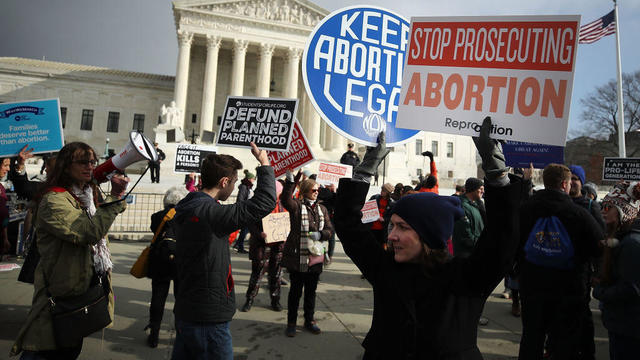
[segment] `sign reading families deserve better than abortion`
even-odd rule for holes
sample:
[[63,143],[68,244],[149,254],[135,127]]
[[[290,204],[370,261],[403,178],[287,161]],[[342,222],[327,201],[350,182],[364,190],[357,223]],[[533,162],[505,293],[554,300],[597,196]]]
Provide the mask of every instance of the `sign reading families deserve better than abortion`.
[[295,121],[289,151],[267,151],[267,153],[270,163],[274,170],[275,176],[277,178],[285,174],[287,170],[291,170],[293,172],[314,160],[314,156],[302,129],[299,125],[298,121]]
[[276,151],[288,151],[291,137],[298,104],[297,99],[287,99],[244,97],[234,97],[229,95],[221,122],[217,144],[235,147],[250,147],[250,142],[254,142],[258,148]]
[[389,10],[372,6],[340,8],[324,18],[316,27],[309,37],[303,57],[302,72],[307,92],[315,108],[326,122],[338,133],[358,143],[375,146],[377,135],[380,131],[385,131],[387,144],[393,146],[409,141],[419,131],[396,128],[396,118],[402,79],[402,71],[409,33],[409,23],[405,18]]
[[34,149],[33,153],[41,153],[52,152],[60,150],[64,143],[59,103],[59,99],[46,99],[21,102],[5,103],[0,104],[0,156],[10,156],[18,154],[25,144]]
[[485,115],[492,116],[493,124],[490,135],[494,138],[560,146],[565,146],[574,74],[580,16],[505,16],[501,17],[432,17],[412,18],[411,28],[398,115],[398,127],[462,135],[477,135]]
[[174,172],[179,173],[189,173],[193,172],[199,174],[202,161],[207,155],[216,153],[217,149],[216,147],[191,144],[179,144],[176,149],[176,154],[174,168]]

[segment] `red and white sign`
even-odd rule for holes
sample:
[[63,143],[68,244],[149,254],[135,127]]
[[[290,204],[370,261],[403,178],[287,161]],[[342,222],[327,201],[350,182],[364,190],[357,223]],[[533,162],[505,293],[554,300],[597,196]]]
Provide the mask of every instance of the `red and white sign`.
[[361,211],[362,213],[362,217],[361,222],[365,224],[373,222],[379,219],[380,215],[376,200],[370,200],[365,203]]
[[494,138],[560,146],[565,146],[574,74],[580,16],[565,16],[446,17],[434,17],[412,18],[407,57],[404,69],[397,122],[397,127],[461,135],[477,136],[484,116],[492,116],[493,126],[490,135]]
[[304,166],[314,160],[313,154],[306,138],[297,120],[294,123],[293,131],[290,143],[289,151],[284,152],[272,151],[266,151],[271,165],[274,169],[276,179],[284,174],[285,174],[287,169],[293,171]]
[[319,164],[318,174],[316,181],[322,185],[328,185],[332,184],[338,187],[339,179],[345,177],[352,178],[352,166],[338,163],[323,163],[323,162]]

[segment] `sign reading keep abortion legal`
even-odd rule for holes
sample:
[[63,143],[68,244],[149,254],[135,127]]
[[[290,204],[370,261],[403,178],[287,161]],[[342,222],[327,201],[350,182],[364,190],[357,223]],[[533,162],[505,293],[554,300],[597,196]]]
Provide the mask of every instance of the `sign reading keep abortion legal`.
[[279,151],[288,151],[298,104],[297,99],[286,99],[228,96],[225,108],[221,122],[217,144],[235,147],[250,147],[250,142],[254,142],[260,149]]
[[25,144],[34,149],[33,154],[59,151],[63,145],[63,134],[58,99],[47,99],[22,102],[4,103],[0,104],[0,156],[12,156],[18,154]]
[[329,126],[342,135],[358,143],[375,146],[377,135],[380,131],[386,131],[386,139],[389,147],[409,141],[419,131],[396,128],[396,118],[402,80],[402,73],[409,32],[409,23],[405,18],[389,10],[372,6],[361,7],[360,6],[342,8],[333,12],[320,22],[309,37],[303,58],[303,77],[307,92],[314,106]]
[[398,126],[450,134],[477,136],[484,116],[491,115],[494,124],[490,134],[494,138],[560,146],[565,146],[571,100],[580,16],[503,16],[499,17],[426,17],[412,18],[398,117]]

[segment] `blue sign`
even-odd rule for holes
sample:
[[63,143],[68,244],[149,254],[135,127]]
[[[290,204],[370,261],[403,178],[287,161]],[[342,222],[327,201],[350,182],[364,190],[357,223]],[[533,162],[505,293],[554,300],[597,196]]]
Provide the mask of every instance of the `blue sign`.
[[25,145],[34,149],[33,153],[42,153],[58,151],[63,145],[63,136],[59,104],[59,99],[49,99],[0,104],[0,156],[16,156]]
[[357,142],[374,146],[378,132],[385,130],[387,145],[392,146],[407,142],[420,131],[395,128],[405,57],[410,29],[409,22],[403,17],[389,10],[372,6],[353,6],[336,10],[321,21],[310,36],[304,54],[302,71],[307,93],[315,107],[327,124],[340,134]]
[[562,164],[564,163],[564,147],[560,146],[547,145],[528,143],[524,142],[506,141],[502,146],[507,166],[522,168],[528,168],[531,162],[535,168],[543,169],[542,168],[551,163]]

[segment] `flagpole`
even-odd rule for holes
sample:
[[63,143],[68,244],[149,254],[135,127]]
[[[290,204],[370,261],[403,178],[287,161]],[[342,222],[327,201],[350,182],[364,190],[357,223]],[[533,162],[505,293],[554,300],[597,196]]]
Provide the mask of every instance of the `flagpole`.
[[613,0],[614,4],[615,21],[616,31],[615,30],[616,38],[617,60],[617,85],[618,107],[618,127],[619,157],[624,158],[626,157],[625,135],[624,118],[623,96],[622,91],[622,76],[621,65],[620,42],[619,29],[618,10],[617,1]]

